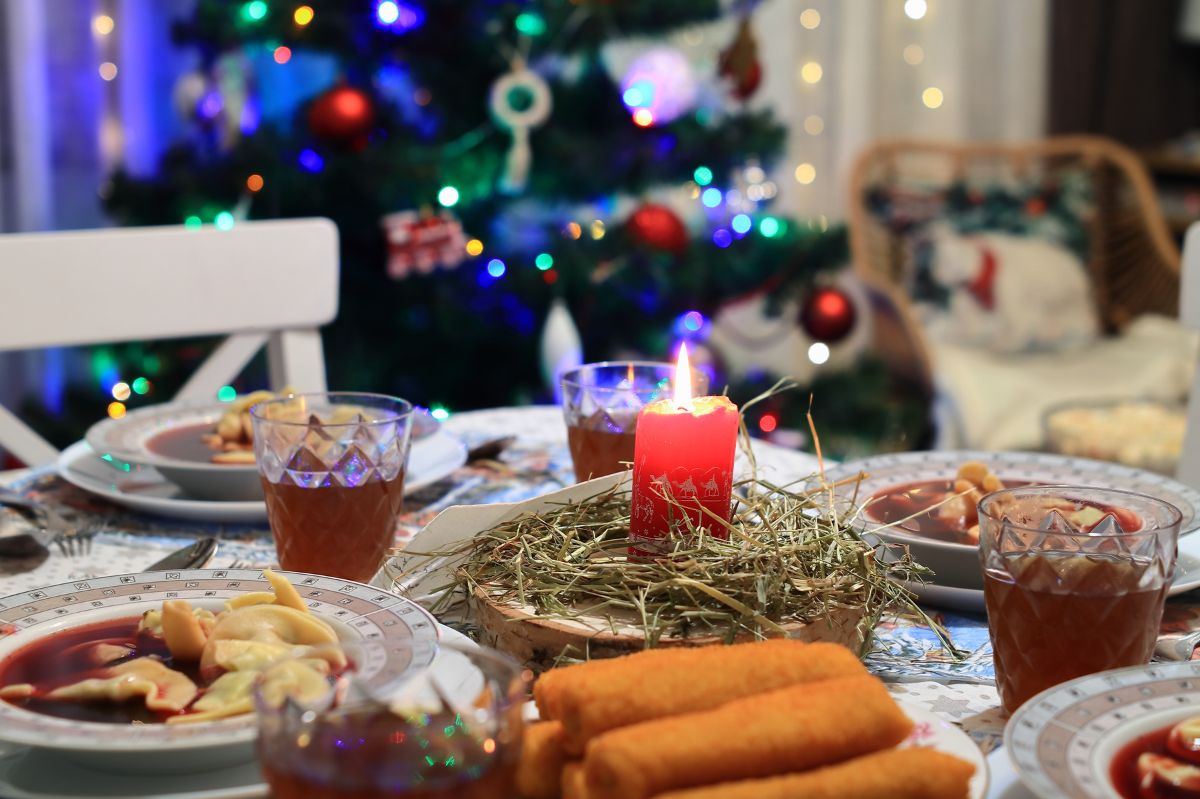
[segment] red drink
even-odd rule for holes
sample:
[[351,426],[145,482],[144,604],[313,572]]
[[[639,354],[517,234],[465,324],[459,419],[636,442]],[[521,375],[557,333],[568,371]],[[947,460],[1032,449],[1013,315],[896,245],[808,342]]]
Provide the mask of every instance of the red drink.
[[260,736],[259,755],[273,799],[508,799],[515,795],[513,781],[519,742],[502,743],[490,736],[476,735],[460,716],[444,711],[430,715],[407,717],[394,714],[381,706],[331,714],[309,729],[304,748],[297,747],[295,737]]
[[396,520],[401,510],[405,472],[401,471],[392,480],[374,479],[355,486],[342,485],[331,475],[328,486],[306,487],[290,482],[271,483],[265,477],[262,482],[273,535],[280,564],[284,569],[322,574],[365,583],[373,577],[394,541]]
[[[1004,709],[1010,713],[1039,692],[1076,677],[1114,668],[1147,663],[1154,649],[1168,583],[1146,578],[1147,571],[1159,568],[1152,559],[1136,560],[1100,554],[1024,553],[1004,557],[1005,569],[985,568],[984,586],[997,683]],[[1147,582],[1155,587],[1143,588]]]
[[581,482],[592,478],[623,471],[628,463],[632,463],[634,457],[635,441],[634,427],[632,423],[628,426],[628,432],[612,432],[600,429],[593,429],[568,424],[567,431],[568,443],[574,467],[576,480]]

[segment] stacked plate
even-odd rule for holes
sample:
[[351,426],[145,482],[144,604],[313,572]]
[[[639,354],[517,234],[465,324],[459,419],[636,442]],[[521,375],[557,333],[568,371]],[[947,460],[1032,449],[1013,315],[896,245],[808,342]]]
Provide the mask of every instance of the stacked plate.
[[[211,430],[228,406],[213,403],[198,405],[171,403],[138,409],[119,419],[107,419],[91,427],[85,439],[64,450],[57,465],[62,478],[88,492],[137,511],[173,517],[228,523],[253,523],[266,521],[266,509],[255,464],[222,464],[170,456],[151,448],[150,441],[172,431]],[[412,442],[405,485],[406,493],[441,479],[465,463],[468,451],[463,443],[440,428],[440,424],[423,411],[414,415]]]
[[953,483],[960,466],[970,461],[982,462],[1007,485],[1026,484],[1098,486],[1147,494],[1174,504],[1183,513],[1177,571],[1171,595],[1200,587],[1200,535],[1192,535],[1199,526],[1200,492],[1168,477],[1148,471],[1095,460],[1040,453],[1001,453],[981,451],[932,451],[879,456],[843,464],[827,472],[827,482],[841,484],[838,490],[847,496],[855,493],[856,503],[865,504],[860,520],[865,531],[885,542],[907,546],[916,561],[934,571],[931,582],[909,586],[927,602],[960,609],[983,610],[982,573],[976,544],[965,542],[965,531],[946,530],[934,538],[917,520],[887,523],[882,509],[896,496],[945,493]]

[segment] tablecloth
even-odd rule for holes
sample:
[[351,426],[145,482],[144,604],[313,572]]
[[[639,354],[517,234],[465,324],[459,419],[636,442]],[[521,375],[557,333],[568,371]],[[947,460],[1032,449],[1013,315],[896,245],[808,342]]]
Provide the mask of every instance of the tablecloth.
[[[12,485],[34,496],[74,509],[105,529],[96,536],[91,557],[71,559],[54,552],[40,561],[0,560],[0,595],[64,581],[137,570],[201,535],[218,535],[222,543],[214,567],[242,564],[267,567],[275,557],[266,525],[214,525],[134,514],[92,499],[59,478],[51,468],[23,474]],[[888,682],[893,693],[959,724],[986,753],[999,747],[1004,720],[999,711],[985,617],[981,615],[927,609],[932,617],[944,626],[966,657],[957,660],[944,650],[932,630],[915,618],[889,616],[879,625],[866,661],[870,669]],[[458,413],[445,422],[445,430],[472,446],[504,436],[517,437],[495,460],[471,462],[445,479],[408,495],[396,538],[400,546],[435,515],[450,505],[520,501],[573,483],[561,414],[555,406],[522,407]],[[818,465],[814,456],[756,441],[755,450],[760,467],[775,476],[796,479],[812,474]],[[1167,624],[1179,628],[1200,626],[1200,601],[1193,597],[1170,603]]]

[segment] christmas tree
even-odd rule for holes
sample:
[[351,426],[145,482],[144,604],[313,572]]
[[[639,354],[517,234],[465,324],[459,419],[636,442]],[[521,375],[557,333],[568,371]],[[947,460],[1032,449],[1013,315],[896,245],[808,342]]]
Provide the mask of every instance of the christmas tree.
[[[234,225],[240,219],[322,216],[335,220],[341,235],[341,303],[338,321],[325,331],[330,385],[400,394],[427,405],[463,409],[547,399],[547,376],[572,342],[544,341],[543,329],[553,306],[570,314],[565,329],[577,328],[585,361],[632,355],[664,360],[677,340],[702,336],[709,317],[727,298],[769,288],[773,299],[810,285],[815,274],[846,263],[845,236],[772,215],[769,205],[777,190],[769,171],[787,133],[768,113],[746,107],[762,76],[753,31],[753,4],[739,4],[740,23],[710,75],[701,74],[663,36],[721,17],[718,0],[656,0],[650,4],[603,0],[309,0],[305,2],[199,0],[191,17],[176,24],[178,45],[198,50],[203,67],[177,84],[175,102],[192,120],[193,135],[168,151],[149,180],[116,172],[105,194],[107,210],[122,224]],[[270,90],[288,69],[297,70],[289,105]],[[612,43],[634,37],[644,43],[632,59],[614,56]]]

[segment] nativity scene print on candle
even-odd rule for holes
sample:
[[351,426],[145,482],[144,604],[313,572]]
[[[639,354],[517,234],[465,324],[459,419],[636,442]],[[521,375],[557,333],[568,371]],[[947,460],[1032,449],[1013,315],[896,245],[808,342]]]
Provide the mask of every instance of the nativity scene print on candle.
[[670,537],[703,528],[711,535],[726,537],[728,532],[723,522],[728,522],[731,510],[733,465],[739,421],[738,408],[725,396],[692,397],[687,350],[683,345],[678,359],[674,397],[649,404],[640,411],[636,432],[630,529],[630,557],[652,556],[671,549]]

